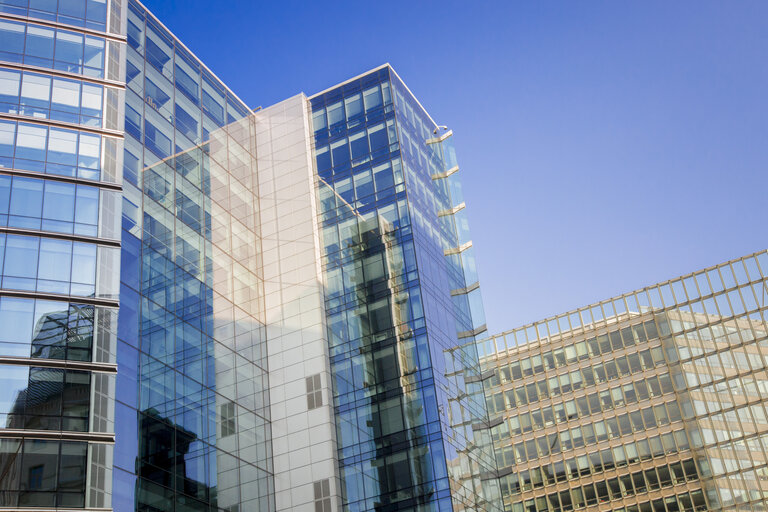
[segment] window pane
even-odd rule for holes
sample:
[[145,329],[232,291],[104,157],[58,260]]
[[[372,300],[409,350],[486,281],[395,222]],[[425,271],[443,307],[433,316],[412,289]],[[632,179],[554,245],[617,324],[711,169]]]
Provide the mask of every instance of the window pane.
[[4,60],[8,60],[14,62],[20,62],[21,58],[20,56],[24,51],[24,25],[10,22],[0,21],[0,55]]
[[54,79],[53,83],[52,104],[52,108],[58,110],[66,112],[78,112],[79,106],[80,84],[72,81],[60,79]]
[[5,262],[3,270],[4,278],[4,284],[9,276],[17,277],[32,278],[36,278],[38,249],[38,238],[12,235],[8,235],[6,243]]
[[[34,301],[26,299],[22,299],[9,297],[4,297],[0,299],[0,325],[4,326],[0,331],[0,342],[11,342],[28,343],[31,338],[33,321]],[[5,349],[1,349],[6,356]],[[28,351],[25,355],[29,355]]]
[[94,285],[95,281],[96,257],[96,245],[79,243],[74,243],[74,249],[72,267],[72,283],[79,283]]
[[43,205],[43,217],[47,219],[72,222],[74,217],[74,208],[75,186],[71,184],[49,181],[45,183],[45,199]]
[[96,225],[98,220],[99,191],[97,188],[79,185],[77,188],[77,200],[75,222],[83,224]]
[[[54,54],[54,30],[35,26],[29,26],[27,30],[27,34],[25,51],[26,55],[25,61],[29,63],[45,65],[46,61],[50,67]],[[29,56],[38,58],[30,61]]]
[[[50,77],[41,76],[30,74],[25,74],[22,81],[21,92],[21,105],[48,109],[50,105],[51,81]],[[27,115],[35,115],[36,109],[23,112]],[[38,114],[36,117],[40,117]]]
[[72,256],[72,242],[63,240],[48,239],[42,238],[40,245],[40,251],[38,271],[38,290],[54,293],[68,293]]
[[20,81],[20,73],[8,70],[0,70],[0,112],[7,112],[16,113],[19,99]]
[[43,181],[35,179],[15,177],[12,184],[10,211],[10,215],[15,215],[31,217],[40,217],[42,204]]
[[[78,172],[78,176],[89,179],[98,179],[98,172],[100,160],[100,144],[101,140],[99,136],[95,135],[90,135],[81,133],[79,142],[78,165],[80,169]],[[92,171],[86,171],[85,168]]]
[[83,47],[84,39],[82,35],[62,31],[58,31],[56,35],[56,43],[55,54],[56,68],[76,73],[80,73],[83,62]]
[[18,128],[16,151],[16,158],[20,158],[32,160],[45,161],[45,151],[47,136],[47,132],[46,128],[27,124],[20,124]]

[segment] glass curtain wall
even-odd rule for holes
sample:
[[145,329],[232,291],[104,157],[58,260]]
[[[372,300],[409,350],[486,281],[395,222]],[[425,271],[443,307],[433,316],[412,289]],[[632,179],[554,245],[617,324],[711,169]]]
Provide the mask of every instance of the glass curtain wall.
[[430,349],[454,509],[459,510],[494,510],[501,507],[495,476],[496,467],[488,429],[488,415],[485,407],[479,361],[474,337],[486,329],[478,278],[461,189],[460,173],[453,146],[452,131],[436,124],[396,74],[391,72],[399,139],[413,228],[416,259],[418,266],[422,301]]
[[266,359],[264,337],[260,249],[257,221],[253,120],[247,107],[138,3],[129,2],[127,17],[125,188],[123,203],[121,309],[118,356],[117,434],[122,440],[115,457],[115,509],[146,511],[201,511],[274,510]]
[[124,84],[119,63],[124,59],[122,5],[119,0],[75,0],[59,3],[0,0],[0,327],[0,508],[110,508],[111,468],[114,439],[114,403],[120,254],[119,213],[122,176],[122,103]]
[[[346,510],[450,510],[473,506],[493,508],[483,501],[470,504],[468,496],[458,491],[464,486],[452,478],[468,468],[457,468],[458,452],[468,446],[466,439],[449,442],[446,414],[455,405],[448,400],[445,349],[458,346],[449,287],[443,287],[446,317],[425,286],[425,273],[444,275],[443,247],[420,241],[419,229],[434,229],[438,213],[413,202],[412,193],[435,194],[435,190],[417,192],[421,185],[413,181],[422,168],[411,167],[414,177],[406,177],[407,164],[402,150],[403,132],[394,97],[393,74],[388,65],[311,98],[315,160],[319,183],[319,211],[323,243],[322,265],[326,283],[326,310],[330,348],[344,505]],[[440,257],[437,269],[425,269],[432,261],[419,261],[417,244],[425,244]],[[479,399],[476,412],[479,423],[485,419],[483,402]],[[489,457],[487,471],[493,471],[493,457]],[[425,138],[419,142],[427,152]],[[425,292],[431,297],[425,305]]]

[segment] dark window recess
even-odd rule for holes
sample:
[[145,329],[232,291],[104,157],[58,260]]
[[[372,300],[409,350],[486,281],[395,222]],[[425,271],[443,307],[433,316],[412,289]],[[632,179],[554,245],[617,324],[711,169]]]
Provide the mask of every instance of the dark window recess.
[[318,374],[306,378],[307,398],[308,409],[311,410],[319,407],[323,405],[321,385],[321,378],[320,374]]

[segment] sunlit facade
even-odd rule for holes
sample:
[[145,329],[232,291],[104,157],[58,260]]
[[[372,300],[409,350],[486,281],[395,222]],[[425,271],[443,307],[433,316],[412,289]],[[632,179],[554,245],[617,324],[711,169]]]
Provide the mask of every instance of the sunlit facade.
[[474,338],[486,330],[450,131],[436,125],[388,64],[309,98],[303,94],[253,112],[140,3],[132,0],[0,0],[0,506],[9,509],[153,511],[348,510],[501,510],[496,480],[480,477],[496,472]]
[[486,393],[505,509],[517,512],[561,511],[586,509],[634,512],[697,510],[765,510],[768,506],[768,357],[768,254],[764,251],[492,337],[481,344],[483,367],[487,370]]
[[485,328],[479,288],[450,131],[437,126],[390,66],[386,65],[311,97],[314,156],[317,171],[322,248],[321,264],[325,283],[325,313],[328,329],[343,506],[350,510],[495,510],[500,506],[495,481],[479,479],[481,474],[496,471],[487,429],[487,414],[484,407],[478,360],[473,341]]
[[452,131],[434,121],[388,63],[308,97],[302,93],[266,108],[251,109],[137,0],[0,0],[0,510],[235,512],[256,511],[441,511],[564,510],[586,506],[634,511],[758,506],[767,473],[763,453],[764,342],[765,253],[488,339]]
[[125,58],[121,6],[102,0],[78,2],[0,2],[0,277],[0,504],[4,509],[105,508],[111,503],[113,450],[115,441],[114,406],[119,295],[120,235],[123,82],[120,64]]

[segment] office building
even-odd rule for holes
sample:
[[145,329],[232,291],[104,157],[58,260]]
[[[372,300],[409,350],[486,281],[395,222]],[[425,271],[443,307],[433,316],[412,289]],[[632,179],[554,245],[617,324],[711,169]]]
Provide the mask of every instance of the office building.
[[435,123],[388,64],[309,97],[302,93],[265,109],[251,110],[139,2],[122,0],[0,0],[0,422],[0,507],[9,510],[223,511],[280,510],[502,510],[475,338],[486,331],[451,131]]
[[763,362],[766,255],[761,253],[563,316],[488,339],[452,131],[434,121],[389,64],[312,95],[298,94],[267,108],[251,109],[139,2],[131,0],[0,0],[0,510],[189,511],[329,511],[564,510],[595,505],[600,510],[761,509],[763,479]]
[[763,251],[494,336],[480,343],[481,359],[485,371],[486,394],[505,509],[515,512],[589,510],[640,512],[707,510],[765,511],[768,501],[768,326],[768,253]]

